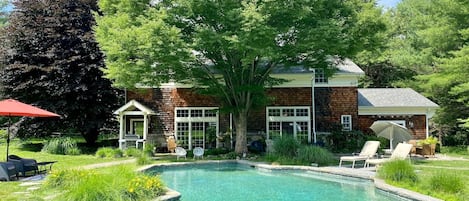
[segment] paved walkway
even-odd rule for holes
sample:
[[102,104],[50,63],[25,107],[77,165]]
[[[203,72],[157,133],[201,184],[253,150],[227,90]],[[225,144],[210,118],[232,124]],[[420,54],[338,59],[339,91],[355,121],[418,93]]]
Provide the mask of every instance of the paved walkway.
[[97,168],[108,167],[118,165],[131,163],[135,163],[136,161],[136,159],[128,159],[130,160],[115,161],[111,162],[107,162],[94,164],[88,165],[77,167],[77,169],[93,169]]

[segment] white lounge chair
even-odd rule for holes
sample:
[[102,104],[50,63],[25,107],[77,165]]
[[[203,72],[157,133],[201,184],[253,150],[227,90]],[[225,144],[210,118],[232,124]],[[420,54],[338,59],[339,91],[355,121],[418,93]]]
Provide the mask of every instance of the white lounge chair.
[[198,157],[203,159],[204,151],[204,149],[200,147],[195,147],[193,150],[194,160],[197,156]]
[[341,167],[343,161],[347,161],[352,162],[352,168],[354,168],[355,162],[358,161],[365,161],[373,157],[376,153],[380,144],[380,142],[378,141],[367,141],[363,146],[361,151],[358,155],[352,156],[344,156],[340,157],[340,160],[339,167]]
[[179,158],[180,157],[185,157],[183,158],[187,159],[186,157],[187,153],[185,149],[181,147],[176,147],[175,149],[175,153],[177,157],[177,161]]
[[375,165],[379,165],[383,163],[387,162],[391,160],[405,160],[409,155],[413,146],[414,145],[410,144],[399,143],[394,150],[391,155],[390,158],[374,159],[369,159],[365,161],[365,167],[369,167],[370,164]]

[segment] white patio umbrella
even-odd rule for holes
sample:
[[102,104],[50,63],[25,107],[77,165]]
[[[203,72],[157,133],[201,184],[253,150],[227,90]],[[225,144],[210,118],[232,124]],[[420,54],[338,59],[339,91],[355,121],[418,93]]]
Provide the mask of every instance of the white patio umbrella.
[[377,136],[380,136],[390,140],[390,149],[393,150],[393,146],[400,142],[408,141],[408,140],[412,139],[412,135],[411,134],[407,128],[396,123],[388,121],[375,121],[371,126],[370,128],[375,132]]

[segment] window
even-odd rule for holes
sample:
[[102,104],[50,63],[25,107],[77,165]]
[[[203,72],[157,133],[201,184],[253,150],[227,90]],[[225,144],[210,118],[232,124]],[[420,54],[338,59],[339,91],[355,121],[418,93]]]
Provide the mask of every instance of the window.
[[175,108],[175,135],[178,145],[184,148],[188,149],[192,149],[195,147],[201,147],[205,149],[205,146],[207,138],[206,134],[208,130],[218,132],[218,108],[208,107],[199,107],[195,108]]
[[267,132],[267,138],[274,140],[281,137],[286,136],[291,136],[304,143],[311,142],[310,132],[311,128],[310,111],[310,107],[266,107],[267,114],[266,112],[267,126],[266,124]]
[[352,129],[352,120],[351,115],[341,115],[341,118],[342,130],[347,131],[351,131]]
[[314,73],[315,83],[328,83],[328,80],[325,74],[323,69],[314,69],[315,75]]

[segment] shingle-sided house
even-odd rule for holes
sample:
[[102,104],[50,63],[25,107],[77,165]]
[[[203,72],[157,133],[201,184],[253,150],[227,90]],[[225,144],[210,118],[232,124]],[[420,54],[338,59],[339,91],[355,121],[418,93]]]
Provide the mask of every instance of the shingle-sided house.
[[[306,70],[300,67],[275,72],[274,76],[284,78],[292,81],[268,89],[268,94],[274,98],[272,102],[263,109],[253,113],[248,120],[248,140],[254,140],[262,135],[268,139],[274,139],[282,136],[291,135],[303,142],[314,143],[320,140],[319,135],[328,133],[333,129],[339,127],[346,131],[359,130],[368,133],[372,131],[368,128],[373,122],[382,120],[393,121],[403,125],[411,130],[415,139],[425,139],[428,135],[428,120],[433,116],[438,105],[411,89],[358,89],[358,80],[365,73],[349,59],[337,63],[337,72],[331,77],[327,78],[320,71]],[[115,113],[121,121],[120,145],[121,149],[126,143],[126,134],[137,134],[143,142],[153,144],[157,147],[164,146],[167,136],[174,136],[181,147],[189,149],[199,146],[204,148],[218,146],[227,146],[214,136],[220,136],[231,132],[233,125],[230,115],[219,112],[220,105],[210,97],[197,94],[189,87],[175,83],[162,84],[159,88],[147,88],[136,91],[129,91],[126,98],[133,101],[118,109]],[[133,143],[134,139],[128,141]]]

